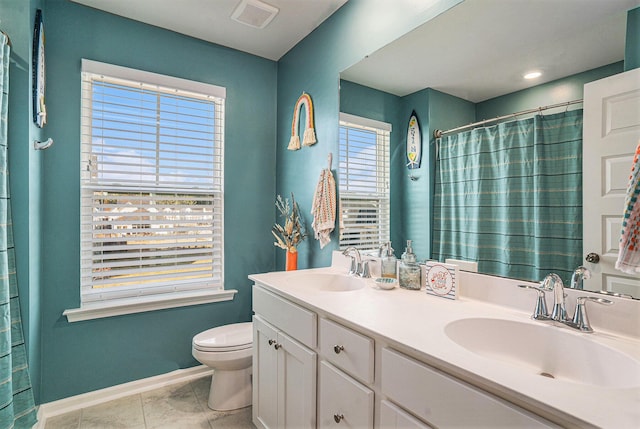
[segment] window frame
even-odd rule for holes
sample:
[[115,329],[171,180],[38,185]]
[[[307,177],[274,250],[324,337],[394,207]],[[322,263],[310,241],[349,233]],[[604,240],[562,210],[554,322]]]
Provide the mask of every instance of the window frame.
[[[393,127],[388,123],[341,112],[339,126],[340,130],[339,145],[339,164],[338,168],[339,180],[339,223],[340,227],[339,238],[339,248],[342,250],[353,245],[361,251],[369,251],[378,250],[380,245],[390,240],[390,219],[391,215],[390,192],[390,135]],[[342,164],[344,155],[343,150],[342,130],[344,127],[374,132],[376,133],[376,175],[377,191],[368,193],[344,190],[342,184],[344,180],[343,168]],[[378,205],[373,204],[377,211],[376,216],[376,222],[378,239],[376,243],[370,242],[368,244],[359,242],[355,243],[346,240],[344,235],[354,228],[346,227],[344,217],[345,202],[349,196],[353,199],[376,200]]]
[[[214,133],[218,145],[212,155],[217,161],[212,169],[212,183],[205,188],[175,186],[174,196],[199,194],[207,197],[216,208],[212,213],[211,252],[211,269],[219,265],[219,281],[194,281],[163,285],[158,281],[151,287],[123,287],[103,293],[92,291],[92,284],[82,280],[87,270],[87,260],[94,257],[84,257],[92,248],[84,249],[83,234],[87,234],[85,227],[93,231],[94,220],[86,224],[80,223],[81,235],[80,308],[64,310],[64,314],[70,322],[111,316],[206,303],[232,300],[237,290],[224,290],[224,101],[226,97],[226,89],[219,86],[83,59],[82,63],[81,142],[80,212],[82,217],[89,210],[89,216],[96,206],[93,202],[96,191],[111,192],[139,192],[143,199],[146,194],[149,200],[153,200],[167,188],[157,187],[147,187],[141,184],[114,187],[91,178],[85,171],[90,164],[91,154],[85,151],[85,147],[91,147],[91,121],[93,117],[92,103],[85,100],[87,90],[92,91],[94,81],[102,80],[121,81],[128,85],[134,83],[161,94],[175,93],[188,98],[212,98],[215,111],[222,119],[222,124]],[[215,234],[213,225],[220,225],[219,235]],[[92,203],[85,203],[88,197]]]

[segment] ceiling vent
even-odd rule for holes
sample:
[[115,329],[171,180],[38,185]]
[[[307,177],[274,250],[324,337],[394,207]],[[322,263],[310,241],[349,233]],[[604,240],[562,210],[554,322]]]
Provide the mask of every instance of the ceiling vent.
[[273,19],[279,11],[279,9],[275,7],[258,0],[242,0],[236,8],[231,16],[232,19],[240,23],[259,29],[266,27]]

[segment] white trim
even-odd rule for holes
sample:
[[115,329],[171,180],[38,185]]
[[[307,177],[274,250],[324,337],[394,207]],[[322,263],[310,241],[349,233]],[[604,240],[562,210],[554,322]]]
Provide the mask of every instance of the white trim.
[[86,59],[83,58],[81,64],[81,71],[100,75],[104,75],[115,78],[138,81],[161,86],[168,87],[190,92],[200,93],[215,97],[226,98],[226,88],[206,83],[193,81],[176,77],[145,71],[130,68]]
[[130,314],[157,310],[209,303],[233,300],[234,296],[238,291],[231,289],[232,290],[198,291],[186,293],[143,297],[127,298],[120,300],[114,300],[102,301],[95,304],[87,303],[83,303],[82,308],[77,308],[64,310],[63,315],[67,317],[68,322],[73,322]]
[[193,367],[184,369],[180,369],[167,373],[122,384],[62,399],[40,405],[38,411],[38,423],[31,429],[43,429],[46,424],[46,419],[117,399],[136,394],[161,388],[170,385],[193,380],[212,374],[213,370],[205,365],[200,365]]
[[390,132],[392,131],[392,124],[376,120],[340,112],[339,119],[341,121],[351,123],[357,125],[368,127]]

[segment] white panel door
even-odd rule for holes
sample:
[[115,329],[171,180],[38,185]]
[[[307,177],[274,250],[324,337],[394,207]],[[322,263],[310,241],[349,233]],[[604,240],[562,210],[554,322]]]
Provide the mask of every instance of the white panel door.
[[583,248],[585,257],[590,254],[598,255],[599,262],[585,262],[585,266],[592,272],[592,278],[585,281],[585,289],[606,291],[629,294],[640,298],[640,275],[629,275],[615,269],[615,263],[617,259],[625,196],[634,154],[640,139],[640,68],[586,84],[584,88],[583,163]]

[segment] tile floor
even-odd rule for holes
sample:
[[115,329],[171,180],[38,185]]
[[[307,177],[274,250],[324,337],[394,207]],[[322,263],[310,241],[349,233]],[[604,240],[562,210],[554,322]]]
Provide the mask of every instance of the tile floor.
[[211,378],[207,376],[190,382],[179,383],[152,391],[137,394],[47,419],[45,429],[199,429],[256,429],[251,420],[251,407],[231,412],[219,412],[208,409],[207,401]]

